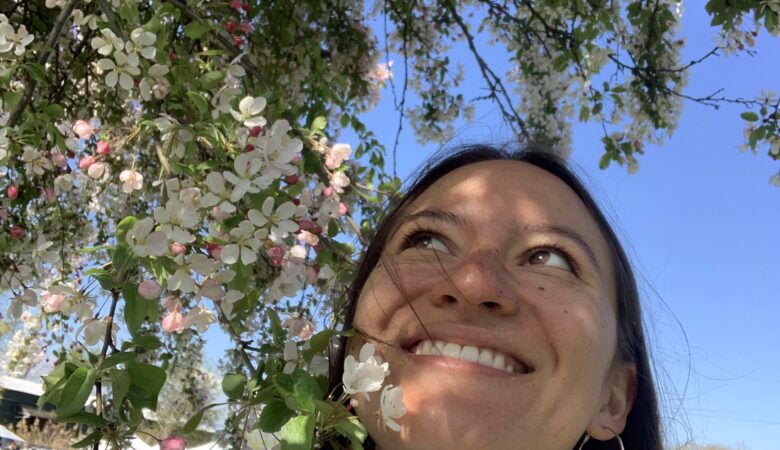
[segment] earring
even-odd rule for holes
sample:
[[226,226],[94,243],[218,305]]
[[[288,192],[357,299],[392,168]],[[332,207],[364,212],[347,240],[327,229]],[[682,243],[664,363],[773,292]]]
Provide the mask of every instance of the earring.
[[[606,428],[613,433],[618,442],[618,443],[620,450],[625,450],[624,445],[621,438],[619,434],[613,430],[609,428]],[[585,436],[585,437],[582,442],[578,448],[578,450],[583,450],[584,445],[590,440],[590,436],[586,431]]]

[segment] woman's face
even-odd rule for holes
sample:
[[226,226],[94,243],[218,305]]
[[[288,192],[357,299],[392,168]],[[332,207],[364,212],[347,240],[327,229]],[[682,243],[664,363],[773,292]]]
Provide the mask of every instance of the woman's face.
[[[353,325],[375,339],[378,350],[390,365],[389,383],[402,387],[407,410],[400,433],[386,429],[377,415],[379,394],[372,394],[370,403],[361,400],[356,411],[381,449],[571,449],[586,430],[596,439],[612,439],[611,429],[621,432],[633,398],[635,369],[616,360],[616,320],[615,281],[606,241],[585,206],[565,183],[546,171],[529,164],[512,161],[487,161],[464,166],[441,178],[416,199],[402,215],[360,297]],[[349,353],[356,354],[365,340],[356,337],[350,342]]]

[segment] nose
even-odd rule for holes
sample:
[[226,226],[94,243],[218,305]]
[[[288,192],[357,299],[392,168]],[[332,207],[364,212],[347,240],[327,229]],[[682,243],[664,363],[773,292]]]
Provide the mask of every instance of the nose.
[[517,313],[519,309],[519,300],[515,292],[512,288],[511,275],[502,260],[498,248],[493,250],[475,251],[459,264],[444,270],[440,281],[436,283],[433,294],[433,304],[438,307],[454,307],[464,309],[474,309],[504,315],[509,315]]

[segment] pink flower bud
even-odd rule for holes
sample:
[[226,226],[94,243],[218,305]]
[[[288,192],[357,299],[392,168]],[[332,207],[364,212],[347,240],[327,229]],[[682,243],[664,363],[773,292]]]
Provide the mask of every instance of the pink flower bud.
[[256,137],[261,133],[263,129],[262,126],[254,126],[250,131],[249,136],[252,137]]
[[161,450],[186,450],[186,445],[185,441],[181,438],[176,436],[171,436],[161,441],[159,446]]
[[110,148],[108,142],[104,141],[99,141],[97,144],[96,149],[98,150],[96,150],[99,155],[106,155],[110,152]]
[[307,252],[305,248],[300,245],[296,245],[292,247],[291,246],[289,260],[294,264],[302,264],[305,260]]
[[19,193],[19,189],[15,184],[11,184],[7,189],[7,195],[9,199],[13,200],[17,198]]
[[252,27],[250,23],[246,21],[242,21],[239,26],[239,29],[243,32],[248,34],[249,33],[252,31]]
[[250,11],[251,7],[249,3],[241,3],[241,9],[245,11],[246,12]]
[[43,197],[45,202],[48,203],[52,203],[57,200],[56,199],[56,193],[55,191],[52,187],[48,186],[43,189]]
[[208,253],[216,260],[221,260],[221,256],[222,246],[218,244],[212,243],[207,244]]
[[240,0],[231,0],[230,4],[231,8],[238,10],[240,10],[242,4]]
[[175,243],[175,242],[170,245],[170,248],[173,255],[179,255],[184,253],[188,250],[187,249],[186,245],[179,243]]
[[342,202],[339,203],[339,207],[338,214],[341,216],[346,215],[348,211],[348,209],[346,205]]
[[225,25],[226,31],[231,34],[233,34],[236,30],[237,27],[235,23],[231,21],[228,21]]
[[23,227],[18,226],[14,226],[10,228],[9,232],[12,237],[17,238],[21,238],[25,235],[26,231]]
[[234,36],[234,43],[237,47],[241,47],[244,43],[244,39],[240,36]]
[[92,135],[94,133],[94,129],[90,123],[86,121],[82,120],[78,120],[73,126],[73,130],[75,134],[77,134],[80,138],[85,139],[89,139]]
[[329,198],[330,197],[334,194],[334,190],[332,187],[328,186],[323,190],[323,194],[324,196]]
[[96,161],[95,157],[88,155],[86,156],[85,156],[79,161],[78,166],[81,170],[88,170],[89,167],[96,162]]
[[285,252],[285,248],[279,245],[275,245],[277,246],[273,246],[267,250],[267,255],[272,258],[280,258],[284,256]]
[[53,162],[57,167],[63,168],[68,165],[67,164],[67,157],[61,153],[55,151],[51,153],[51,158]]
[[138,287],[138,292],[144,299],[151,300],[155,300],[159,298],[162,292],[162,288],[159,283],[154,280],[144,280]]
[[[162,327],[165,332],[170,333],[176,332],[179,333],[183,332],[184,328],[184,317],[178,310],[174,310],[169,313],[162,321]],[[179,447],[168,447],[172,449]],[[181,449],[183,447],[183,440]],[[161,449],[163,448],[161,445]]]
[[293,185],[298,183],[299,177],[296,175],[290,175],[286,177],[285,176],[284,182],[290,185]]

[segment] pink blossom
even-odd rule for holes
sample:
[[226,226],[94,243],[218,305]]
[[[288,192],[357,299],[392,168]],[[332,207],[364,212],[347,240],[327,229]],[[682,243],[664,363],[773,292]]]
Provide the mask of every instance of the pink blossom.
[[267,255],[271,258],[271,262],[273,266],[279,267],[283,266],[285,250],[282,246],[277,245],[272,247],[267,250]]
[[171,311],[178,309],[179,302],[179,298],[175,295],[167,295],[162,301],[162,305],[166,310]]
[[[298,223],[301,230],[305,230],[310,232],[316,235],[322,234],[322,228],[311,219],[306,218],[299,221]],[[310,245],[316,245],[315,243]]]
[[179,243],[173,242],[170,246],[171,251],[173,255],[177,256],[186,252],[188,250],[187,249],[186,245]]
[[19,193],[19,189],[15,184],[11,184],[7,189],[7,195],[9,199],[13,200],[17,198]]
[[154,280],[144,280],[138,287],[138,292],[144,299],[151,300],[158,299],[162,291],[162,286]]
[[338,214],[341,216],[346,215],[348,211],[348,209],[346,205],[342,202],[340,202],[339,205]]
[[334,190],[331,186],[327,187],[323,190],[323,194],[324,196],[329,198],[330,197],[334,194]]
[[54,164],[58,167],[63,168],[67,166],[67,157],[61,153],[56,151],[51,153],[51,158]]
[[10,228],[9,232],[12,237],[17,238],[17,239],[22,237],[25,235],[26,231],[23,227],[19,226],[14,226]]
[[161,450],[186,450],[185,442],[182,438],[175,436],[171,436],[161,441],[159,446]]
[[99,141],[96,146],[96,150],[99,155],[106,155],[110,152],[110,148],[108,142],[104,141]]
[[89,139],[92,135],[94,133],[94,129],[90,123],[86,121],[82,120],[77,120],[73,126],[73,130],[75,134],[77,134],[80,138],[85,139]]
[[222,246],[218,244],[212,243],[207,244],[208,253],[216,260],[221,260],[221,256]]
[[56,199],[56,193],[53,187],[49,186],[48,186],[43,189],[43,197],[45,202],[49,203],[53,203]]
[[313,335],[314,329],[314,325],[309,321],[296,315],[288,318],[282,322],[282,326],[286,328],[290,334],[295,336],[304,341],[309,339]]
[[83,170],[87,170],[90,166],[96,162],[96,158],[90,155],[86,155],[88,156],[84,156],[79,162],[78,165],[79,169]]
[[250,23],[246,21],[242,21],[239,26],[239,29],[243,32],[248,34],[249,33],[252,31],[252,27]]
[[87,175],[92,178],[95,179],[101,178],[105,173],[106,175],[106,170],[108,166],[106,163],[100,162],[96,162],[91,164],[87,170]]
[[236,30],[236,26],[235,22],[231,21],[227,21],[229,22],[226,22],[225,27],[226,31],[230,34],[233,34]]
[[65,302],[65,296],[62,294],[53,294],[48,291],[44,291],[40,297],[40,302],[45,312],[50,313],[55,313],[60,312],[64,302]]
[[[170,333],[176,332],[178,333],[182,333],[184,329],[184,318],[182,314],[177,310],[173,310],[167,315],[163,318],[162,323],[162,327],[165,332]],[[175,447],[169,447],[172,448],[177,448]]]
[[303,246],[299,245],[294,245],[290,250],[289,261],[295,264],[302,264],[305,260],[307,252]]
[[333,170],[341,166],[344,160],[348,159],[352,152],[350,144],[336,144],[328,150],[325,159],[325,164],[327,168]]
[[143,185],[143,175],[137,171],[130,169],[132,170],[124,170],[120,173],[119,180],[123,183],[122,188],[123,192],[130,194],[135,190],[140,190]]
[[330,177],[330,184],[333,189],[336,193],[342,193],[346,187],[350,185],[350,179],[342,172],[334,172]]
[[314,246],[319,243],[319,237],[311,232],[302,230],[295,234],[297,239],[305,244]]

